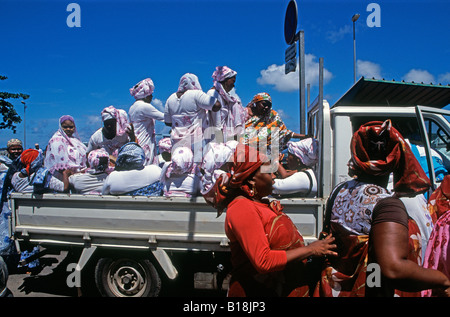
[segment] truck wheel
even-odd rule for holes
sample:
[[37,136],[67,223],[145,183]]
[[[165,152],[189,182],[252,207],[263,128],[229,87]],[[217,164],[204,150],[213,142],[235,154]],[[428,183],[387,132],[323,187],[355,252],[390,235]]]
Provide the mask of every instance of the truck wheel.
[[115,259],[107,258],[103,258],[98,261],[95,270],[95,278],[96,284],[102,296],[109,297],[157,297],[160,291],[161,285],[161,280],[157,271],[151,262],[145,259],[139,260],[124,258]]

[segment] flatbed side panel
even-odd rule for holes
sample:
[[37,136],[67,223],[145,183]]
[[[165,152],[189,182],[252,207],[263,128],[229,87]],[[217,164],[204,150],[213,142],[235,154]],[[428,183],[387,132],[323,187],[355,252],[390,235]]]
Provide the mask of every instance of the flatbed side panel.
[[[61,244],[86,244],[102,246],[149,248],[169,248],[223,250],[228,247],[224,227],[225,214],[217,218],[216,211],[201,199],[194,200],[176,199],[148,199],[144,197],[91,197],[61,194],[44,195],[44,197],[34,197],[30,194],[13,194],[13,230],[17,238],[24,239],[38,243]],[[291,218],[307,241],[316,239],[321,224],[322,200],[305,198],[282,200],[284,210]]]

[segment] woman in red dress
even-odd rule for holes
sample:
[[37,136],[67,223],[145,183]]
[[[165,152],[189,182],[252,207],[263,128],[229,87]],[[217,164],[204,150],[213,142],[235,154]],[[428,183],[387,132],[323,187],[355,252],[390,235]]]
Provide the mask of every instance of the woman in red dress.
[[289,217],[282,212],[282,208],[278,201],[265,198],[271,194],[274,176],[270,171],[269,163],[264,163],[267,159],[255,149],[246,145],[239,144],[235,151],[233,165],[230,173],[223,174],[216,182],[214,187],[215,195],[209,202],[221,213],[226,207],[225,231],[230,241],[231,257],[233,268],[228,296],[232,297],[241,296],[309,296],[309,283],[308,279],[311,275],[307,273],[306,258],[313,256],[336,255],[334,251],[333,236],[328,236],[325,240],[321,240],[305,245],[303,238]]

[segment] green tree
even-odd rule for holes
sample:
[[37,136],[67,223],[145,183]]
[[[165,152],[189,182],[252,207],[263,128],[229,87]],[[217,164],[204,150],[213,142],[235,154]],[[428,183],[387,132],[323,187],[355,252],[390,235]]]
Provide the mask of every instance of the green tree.
[[[0,92],[0,108],[1,114],[3,118],[2,122],[0,122],[0,129],[11,129],[15,134],[16,130],[16,124],[20,123],[22,120],[15,110],[14,105],[7,101],[9,99],[17,99],[21,98],[25,100],[29,98],[29,95],[20,93],[16,93]],[[0,81],[8,78],[0,75]]]

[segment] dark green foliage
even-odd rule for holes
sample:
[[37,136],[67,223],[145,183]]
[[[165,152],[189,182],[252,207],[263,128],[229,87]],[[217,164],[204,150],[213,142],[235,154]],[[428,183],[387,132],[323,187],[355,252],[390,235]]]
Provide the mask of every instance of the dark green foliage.
[[[17,99],[21,98],[25,100],[29,98],[29,95],[20,93],[16,93],[0,92],[0,112],[3,118],[0,124],[0,129],[11,129],[15,134],[16,130],[16,124],[20,123],[22,120],[15,110],[14,105],[7,101],[9,99]],[[8,78],[0,75],[0,81]]]

